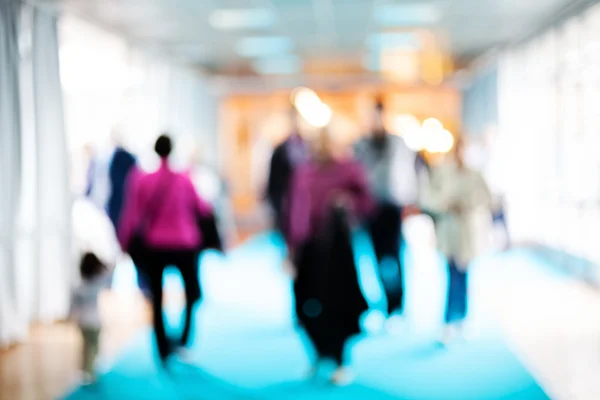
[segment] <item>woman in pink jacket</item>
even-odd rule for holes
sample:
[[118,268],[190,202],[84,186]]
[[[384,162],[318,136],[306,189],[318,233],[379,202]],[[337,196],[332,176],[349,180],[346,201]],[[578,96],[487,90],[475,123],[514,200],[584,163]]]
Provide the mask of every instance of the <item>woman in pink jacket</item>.
[[[175,345],[181,349],[188,345],[192,321],[193,308],[201,294],[198,273],[199,252],[203,244],[203,237],[198,225],[199,218],[212,216],[211,206],[199,197],[192,182],[187,174],[174,172],[169,165],[168,159],[172,149],[172,141],[168,136],[162,135],[156,140],[155,151],[161,159],[159,170],[149,174],[136,173],[131,180],[126,197],[125,207],[119,229],[119,241],[125,251],[139,253],[136,258],[145,264],[143,268],[149,277],[152,294],[154,328],[160,357],[163,363],[174,350],[166,335],[162,312],[163,290],[162,284],[164,271],[167,266],[174,266],[178,268],[185,284],[186,300],[185,326],[181,338]],[[135,244],[142,241],[142,246]]]

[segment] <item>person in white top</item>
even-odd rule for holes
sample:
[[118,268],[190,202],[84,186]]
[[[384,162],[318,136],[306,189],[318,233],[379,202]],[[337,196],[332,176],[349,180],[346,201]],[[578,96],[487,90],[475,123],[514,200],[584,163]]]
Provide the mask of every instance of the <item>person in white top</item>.
[[92,383],[96,380],[94,369],[94,365],[99,349],[99,338],[101,330],[101,322],[98,304],[99,295],[101,291],[110,287],[113,272],[104,265],[95,254],[89,252],[83,255],[80,265],[81,282],[77,288],[73,292],[69,319],[78,325],[82,335],[83,340],[82,355],[82,368],[84,383]]
[[464,143],[458,139],[453,150],[442,163],[433,170],[427,183],[421,191],[421,206],[433,212],[436,217],[436,237],[439,250],[447,258],[449,282],[445,318],[446,325],[443,340],[445,344],[454,334],[462,332],[462,324],[467,314],[467,274],[469,263],[478,256],[482,249],[480,245],[480,223],[485,218],[491,221],[492,196],[484,179],[480,173],[468,167],[464,161]]

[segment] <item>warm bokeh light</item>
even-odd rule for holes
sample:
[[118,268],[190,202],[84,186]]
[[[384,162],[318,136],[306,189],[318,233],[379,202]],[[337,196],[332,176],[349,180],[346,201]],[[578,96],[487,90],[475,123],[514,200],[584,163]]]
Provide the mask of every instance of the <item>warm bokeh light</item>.
[[420,151],[424,149],[426,144],[426,138],[423,131],[420,128],[409,132],[403,136],[406,144],[411,150],[416,151]]
[[408,114],[402,114],[397,116],[394,120],[393,127],[393,133],[397,135],[402,136],[410,135],[411,133],[420,129],[420,123],[418,119],[414,115]]
[[452,148],[454,141],[452,134],[448,131],[444,129],[443,124],[438,120],[434,118],[429,118],[424,121],[422,126],[415,116],[408,114],[402,114],[395,117],[393,124],[393,133],[403,137],[407,146],[414,151],[420,151],[425,150],[430,153],[448,153]]
[[403,137],[407,146],[414,151],[420,151],[424,149],[425,145],[424,135],[419,120],[414,116],[410,114],[401,114],[394,119],[393,128],[394,133]]
[[297,88],[292,95],[292,100],[298,112],[304,120],[314,127],[319,128],[325,127],[331,120],[332,112],[329,106],[322,102],[318,95],[313,90],[306,88]]
[[428,131],[426,135],[426,142],[425,149],[430,153],[445,153],[449,152],[452,148],[454,143],[454,139],[452,134],[447,130],[442,129],[436,130]]
[[424,121],[422,126],[424,130],[433,132],[441,130],[443,130],[443,124],[438,120],[434,118],[429,118]]

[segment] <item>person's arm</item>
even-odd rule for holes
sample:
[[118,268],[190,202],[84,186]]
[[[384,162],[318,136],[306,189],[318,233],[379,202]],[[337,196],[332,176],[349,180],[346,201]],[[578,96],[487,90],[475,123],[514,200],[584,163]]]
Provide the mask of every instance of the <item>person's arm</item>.
[[279,181],[279,175],[282,172],[277,170],[281,168],[279,160],[279,147],[274,150],[274,151],[271,157],[269,168],[266,191],[265,195],[266,199],[270,204],[272,208],[277,208],[276,202],[278,198],[278,191],[280,186]]
[[96,163],[95,159],[92,158],[89,163],[86,176],[86,182],[85,197],[91,197],[95,184],[95,171]]
[[192,181],[188,175],[183,175],[183,179],[185,179],[186,191],[187,189],[190,194],[196,210],[199,216],[204,217],[208,217],[213,215],[213,207],[208,201],[204,200],[196,190],[194,185]]
[[296,247],[308,238],[310,231],[310,213],[311,201],[309,188],[308,175],[301,167],[293,174],[289,191],[286,227],[285,232],[287,239],[289,249],[293,253]]
[[82,298],[80,294],[78,289],[74,289],[71,295],[70,304],[68,315],[68,320],[72,322],[77,322],[80,317],[82,302]]
[[489,188],[484,178],[481,173],[476,173],[475,178],[475,192],[473,198],[473,202],[472,207],[484,207],[491,211],[493,207],[493,197]]
[[452,177],[445,176],[444,177],[440,169],[431,172],[430,179],[422,183],[419,195],[419,206],[423,209],[435,214],[441,214],[449,212],[452,205],[450,201],[448,189],[451,183],[446,181]]
[[352,205],[355,212],[359,218],[365,218],[371,213],[374,208],[375,204],[369,185],[367,176],[362,165],[358,163],[353,163],[351,168],[352,180],[351,194],[352,198]]

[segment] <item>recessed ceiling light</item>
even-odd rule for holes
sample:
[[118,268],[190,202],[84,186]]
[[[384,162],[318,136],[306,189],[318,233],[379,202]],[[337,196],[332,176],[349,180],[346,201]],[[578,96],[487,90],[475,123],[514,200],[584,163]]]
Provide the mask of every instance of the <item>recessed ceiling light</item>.
[[417,50],[420,46],[418,38],[415,34],[404,32],[394,32],[390,33],[383,33],[370,35],[367,39],[367,43],[368,47],[375,50],[388,49],[396,49]]
[[375,18],[378,23],[384,26],[417,26],[430,25],[439,22],[442,16],[439,8],[431,4],[425,4],[409,3],[407,4],[384,5],[375,9]]
[[257,72],[264,75],[289,74],[295,74],[302,71],[303,64],[300,58],[294,55],[289,55],[291,56],[268,58],[260,59],[253,62],[252,65],[253,69]]
[[240,40],[235,47],[236,52],[241,56],[248,57],[261,57],[280,54],[288,52],[292,50],[294,46],[293,42],[290,38],[282,36],[256,36],[254,37],[247,37]]
[[223,30],[254,29],[263,29],[268,28],[274,25],[276,21],[276,15],[269,9],[256,8],[252,9],[226,9],[216,10],[211,13],[209,17],[209,22],[212,27],[216,29]]

